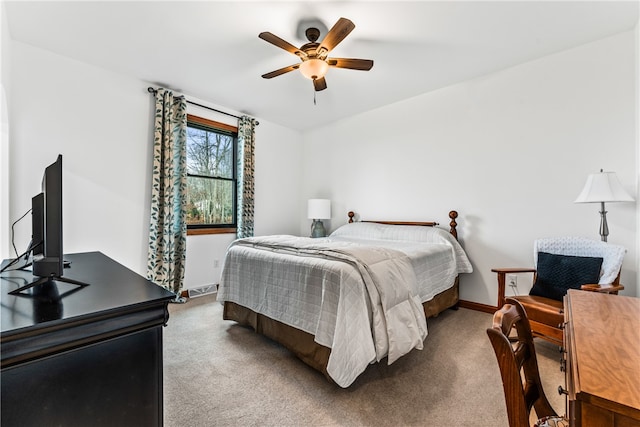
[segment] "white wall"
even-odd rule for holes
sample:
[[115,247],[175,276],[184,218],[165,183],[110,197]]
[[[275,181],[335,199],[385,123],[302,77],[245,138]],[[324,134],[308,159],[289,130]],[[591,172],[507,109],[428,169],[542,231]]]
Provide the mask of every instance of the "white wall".
[[[598,239],[598,205],[573,204],[588,174],[601,169],[615,171],[628,191],[637,196],[635,72],[635,35],[631,31],[362,114],[305,134],[305,197],[323,196],[332,199],[333,228],[347,221],[346,212],[353,209],[365,219],[436,220],[448,225],[448,210],[459,210],[459,234],[475,268],[473,275],[461,277],[461,299],[492,305],[497,303],[497,283],[491,267],[532,266],[532,241],[539,236],[582,235]],[[637,296],[636,203],[607,205],[611,242],[624,245],[629,251],[623,266],[622,281],[627,287],[625,294]],[[316,162],[311,153],[324,153],[323,162]]]
[[[11,61],[10,140],[9,154],[10,162],[9,214],[11,222],[30,209],[31,197],[38,192],[44,167],[54,161],[58,153],[63,154],[64,178],[64,252],[101,251],[144,276],[146,271],[152,152],[152,123],[154,98],[146,90],[150,84],[92,66],[19,42],[12,42],[10,56],[3,51],[3,58]],[[297,161],[302,150],[299,134],[260,119],[256,140],[256,178],[259,184],[256,189],[256,233],[286,233],[297,229],[299,222],[300,166]],[[187,248],[187,288],[217,282],[219,274],[213,267],[213,260],[222,259],[225,249],[234,236],[189,236]],[[30,222],[28,217],[16,226],[16,243],[19,249],[26,249],[30,235]],[[11,256],[2,244],[2,258]]]
[[9,138],[8,103],[10,84],[10,70],[8,58],[9,58],[11,49],[11,40],[8,27],[5,2],[0,2],[0,51],[3,53],[0,56],[0,172],[0,254],[9,254],[11,237],[10,232],[9,199],[9,183],[10,179],[9,168]]
[[[149,179],[151,167],[151,131],[150,118],[153,105],[143,83],[84,64],[25,44],[14,42],[11,57],[12,79],[12,97],[10,105],[10,166],[12,180],[10,190],[10,215],[13,221],[29,209],[31,197],[39,191],[43,168],[53,162],[59,153],[63,155],[64,243],[65,252],[101,251],[134,270],[145,273],[149,209]],[[31,223],[28,217],[16,229],[16,242],[25,250],[29,240]]]

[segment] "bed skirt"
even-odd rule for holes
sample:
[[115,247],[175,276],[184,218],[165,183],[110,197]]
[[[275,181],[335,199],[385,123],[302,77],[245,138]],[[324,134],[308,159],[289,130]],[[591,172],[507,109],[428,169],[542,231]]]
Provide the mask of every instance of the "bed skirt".
[[[224,301],[223,319],[235,321],[239,324],[253,328],[257,333],[265,336],[281,344],[308,365],[324,374],[326,378],[333,382],[326,369],[331,349],[315,342],[313,335],[257,313],[247,308],[232,302]],[[427,318],[436,316],[448,308],[457,307],[459,299],[459,284],[457,276],[453,287],[437,295],[431,300],[423,303],[423,308]]]

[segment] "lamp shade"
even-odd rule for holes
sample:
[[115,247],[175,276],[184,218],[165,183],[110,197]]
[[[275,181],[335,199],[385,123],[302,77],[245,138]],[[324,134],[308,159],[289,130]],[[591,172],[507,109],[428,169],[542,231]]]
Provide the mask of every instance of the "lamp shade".
[[309,79],[313,80],[322,78],[326,73],[329,67],[329,65],[324,60],[313,58],[305,61],[300,64],[299,69],[302,75]]
[[326,199],[308,199],[308,219],[331,219],[331,204],[330,200]]
[[584,188],[575,201],[575,203],[615,202],[630,202],[634,200],[623,188],[615,172],[603,172],[602,170],[598,173],[590,174],[587,179]]

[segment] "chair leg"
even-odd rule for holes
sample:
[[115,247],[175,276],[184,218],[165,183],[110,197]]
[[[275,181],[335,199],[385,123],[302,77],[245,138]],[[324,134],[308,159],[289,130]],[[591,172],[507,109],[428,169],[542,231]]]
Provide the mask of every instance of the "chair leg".
[[506,277],[506,274],[503,272],[499,271],[497,272],[498,290],[498,296],[497,307],[502,307],[506,303],[505,300]]

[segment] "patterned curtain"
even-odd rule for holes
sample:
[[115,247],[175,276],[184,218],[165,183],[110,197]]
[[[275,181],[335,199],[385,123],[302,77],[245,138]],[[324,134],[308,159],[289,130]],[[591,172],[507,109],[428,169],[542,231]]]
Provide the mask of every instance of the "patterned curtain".
[[187,187],[186,174],[186,129],[187,125],[186,102],[184,97],[175,96],[171,91],[159,87],[156,91],[153,168],[152,175],[151,212],[147,275],[148,279],[177,294],[173,302],[186,302],[180,295],[183,285],[186,254],[186,191]]
[[238,122],[238,154],[237,158],[238,182],[237,211],[237,238],[252,237],[254,234],[254,176],[255,156],[254,152],[255,146],[255,127],[257,123],[255,120],[247,116],[241,116]]

